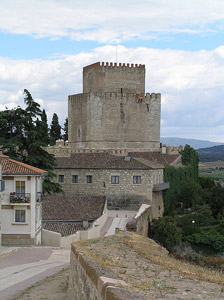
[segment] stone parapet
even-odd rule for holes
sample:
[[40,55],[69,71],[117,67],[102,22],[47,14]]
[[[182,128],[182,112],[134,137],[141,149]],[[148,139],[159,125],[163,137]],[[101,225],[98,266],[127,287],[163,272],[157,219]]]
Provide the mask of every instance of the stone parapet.
[[97,263],[92,260],[81,251],[77,248],[75,244],[72,244],[71,250],[70,273],[68,293],[68,299],[71,300],[127,300],[125,299],[134,300],[143,300],[143,298],[132,294],[125,288],[128,284],[124,281],[119,279],[117,275],[112,271],[103,267]]

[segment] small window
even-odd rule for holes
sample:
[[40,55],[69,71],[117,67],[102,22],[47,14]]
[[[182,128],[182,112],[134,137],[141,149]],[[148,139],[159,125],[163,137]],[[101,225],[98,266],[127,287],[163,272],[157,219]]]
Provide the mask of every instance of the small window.
[[111,184],[119,184],[119,176],[111,176]]
[[63,183],[64,181],[64,175],[59,175],[58,178],[58,182]]
[[73,175],[72,178],[72,183],[78,183],[78,175]]
[[92,175],[87,175],[87,183],[92,183]]
[[15,222],[18,223],[25,223],[25,210],[15,210]]
[[16,194],[22,195],[21,196],[25,194],[25,181],[16,181]]
[[141,184],[141,176],[133,176],[133,184]]

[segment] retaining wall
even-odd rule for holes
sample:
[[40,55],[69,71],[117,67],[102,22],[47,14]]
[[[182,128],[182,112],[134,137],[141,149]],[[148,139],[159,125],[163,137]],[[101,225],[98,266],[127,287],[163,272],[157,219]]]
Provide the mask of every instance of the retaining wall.
[[71,251],[70,273],[68,293],[68,299],[71,300],[138,300],[143,300],[145,299],[133,295],[125,289],[126,283],[123,281],[118,279],[112,271],[105,269],[78,250],[74,244],[72,244]]

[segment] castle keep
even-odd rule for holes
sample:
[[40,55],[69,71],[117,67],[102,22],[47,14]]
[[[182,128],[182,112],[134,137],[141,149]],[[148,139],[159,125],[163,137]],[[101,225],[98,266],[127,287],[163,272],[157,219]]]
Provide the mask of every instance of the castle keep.
[[83,68],[83,94],[72,95],[68,97],[68,122],[69,126],[68,133],[69,138],[68,142],[72,152],[79,149],[101,149],[99,150],[126,149],[132,151],[159,151],[160,141],[160,118],[161,94],[145,94],[145,65],[122,64],[104,63],[98,62]]
[[165,164],[175,165],[179,163],[180,157],[178,153],[167,153],[160,149],[160,122],[161,94],[145,93],[145,65],[106,63],[98,62],[83,68],[83,93],[69,96],[68,101],[68,142],[57,141],[55,146],[48,147],[48,152],[56,155],[57,165],[54,170],[57,175],[57,180],[62,186],[67,197],[105,197],[107,201],[107,208],[112,211],[119,210],[137,211],[142,204],[150,205],[151,209],[150,219],[162,216],[163,212],[163,206],[162,191],[168,188],[169,184],[164,182],[163,175],[163,169]]

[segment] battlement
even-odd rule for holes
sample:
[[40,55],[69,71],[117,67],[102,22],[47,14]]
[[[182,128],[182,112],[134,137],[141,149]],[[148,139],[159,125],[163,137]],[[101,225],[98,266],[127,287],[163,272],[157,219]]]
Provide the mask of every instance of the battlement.
[[182,150],[184,149],[182,145],[176,146],[177,145],[172,146],[168,145],[170,146],[167,146],[163,144],[162,147],[161,151],[162,151],[163,154],[168,154],[170,155],[175,154],[179,154],[180,151],[184,151]]
[[134,93],[145,94],[145,65],[137,64],[122,63],[102,62],[97,62],[83,68],[83,93],[90,92],[113,92],[130,93]]
[[90,65],[84,67],[83,70],[84,71],[86,71],[90,69],[98,67],[119,68],[126,68],[137,69],[141,68],[145,69],[145,65],[139,64],[122,63],[105,62],[97,62]]
[[144,98],[147,102],[148,99],[159,99],[161,98],[161,94],[159,93],[146,93],[146,95],[142,94],[130,93],[112,92],[88,92],[86,93],[77,94],[73,95],[69,95],[68,98],[70,100],[74,99],[77,100],[83,100],[89,98],[91,95],[97,97],[102,97],[107,99],[112,98],[121,99],[128,98],[141,99],[143,102]]

